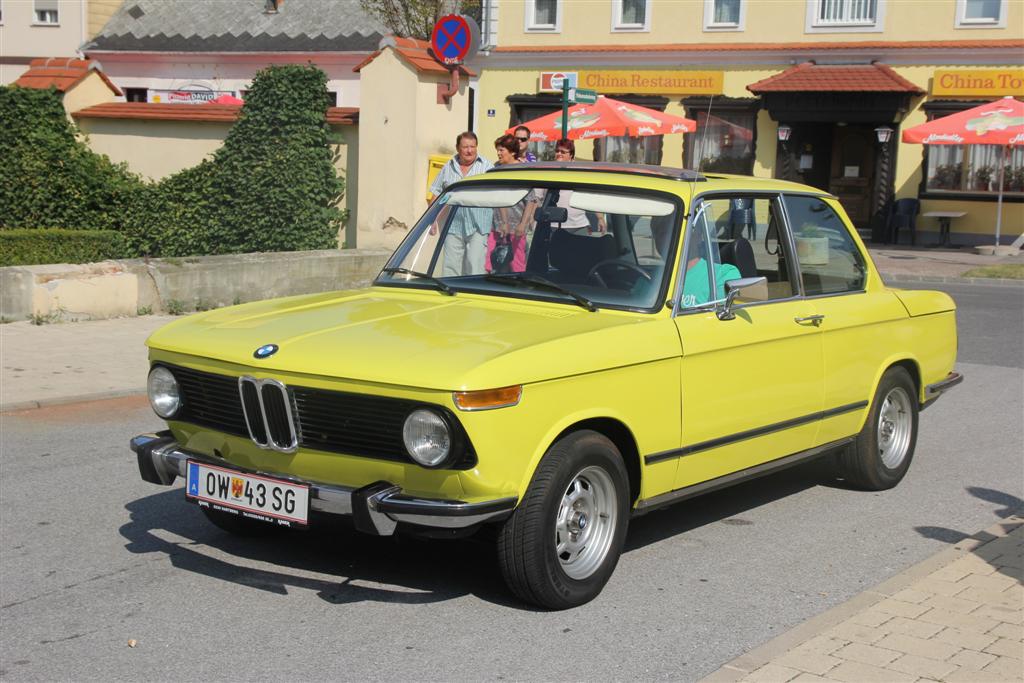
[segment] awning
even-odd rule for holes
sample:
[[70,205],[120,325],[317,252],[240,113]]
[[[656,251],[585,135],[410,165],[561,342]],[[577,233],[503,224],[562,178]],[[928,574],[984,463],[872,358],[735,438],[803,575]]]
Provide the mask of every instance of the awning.
[[848,65],[820,65],[810,61],[795,66],[780,73],[747,86],[748,90],[756,94],[779,92],[884,92],[922,95],[926,92],[898,74],[889,66],[879,63]]

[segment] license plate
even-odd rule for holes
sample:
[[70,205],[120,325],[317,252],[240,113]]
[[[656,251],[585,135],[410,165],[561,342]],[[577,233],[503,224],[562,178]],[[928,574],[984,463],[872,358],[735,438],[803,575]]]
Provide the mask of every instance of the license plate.
[[309,496],[309,487],[258,475],[246,474],[233,470],[189,460],[187,464],[187,477],[186,496],[200,505],[250,518],[286,526],[308,524]]

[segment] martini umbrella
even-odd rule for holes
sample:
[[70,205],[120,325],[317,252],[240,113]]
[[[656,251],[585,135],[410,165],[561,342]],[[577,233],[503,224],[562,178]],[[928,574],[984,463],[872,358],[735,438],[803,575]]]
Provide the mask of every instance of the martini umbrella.
[[998,202],[995,244],[999,247],[1002,212],[1004,159],[1006,148],[1024,144],[1024,103],[1009,96],[961,112],[937,119],[905,130],[902,135],[903,141],[909,143],[952,145],[968,145],[972,144],[999,145],[1001,150],[998,180]]
[[[587,139],[614,136],[642,136],[692,132],[696,130],[696,122],[690,119],[627,103],[599,95],[594,104],[578,104],[568,108],[567,136],[571,139]],[[531,142],[556,141],[562,137],[562,112],[558,111],[522,124],[531,130]],[[517,126],[512,126],[506,132],[512,134]]]

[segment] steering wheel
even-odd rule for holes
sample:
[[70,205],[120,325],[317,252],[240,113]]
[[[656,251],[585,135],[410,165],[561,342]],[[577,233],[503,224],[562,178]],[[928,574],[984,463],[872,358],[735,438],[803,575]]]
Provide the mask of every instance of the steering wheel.
[[[606,268],[611,267],[632,271],[650,282],[653,277],[637,264],[619,259],[606,259],[595,264],[590,270],[587,275],[587,280],[593,280],[603,287],[610,288],[601,275],[599,271]],[[631,288],[637,279],[634,279],[622,288],[627,289]]]

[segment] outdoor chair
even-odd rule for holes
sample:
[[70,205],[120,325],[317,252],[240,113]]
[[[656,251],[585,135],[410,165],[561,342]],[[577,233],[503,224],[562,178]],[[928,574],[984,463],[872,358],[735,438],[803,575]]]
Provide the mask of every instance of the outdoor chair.
[[920,201],[915,198],[902,198],[893,203],[889,216],[886,233],[893,244],[899,244],[899,232],[901,228],[910,230],[910,245],[916,245],[916,218],[920,210]]

